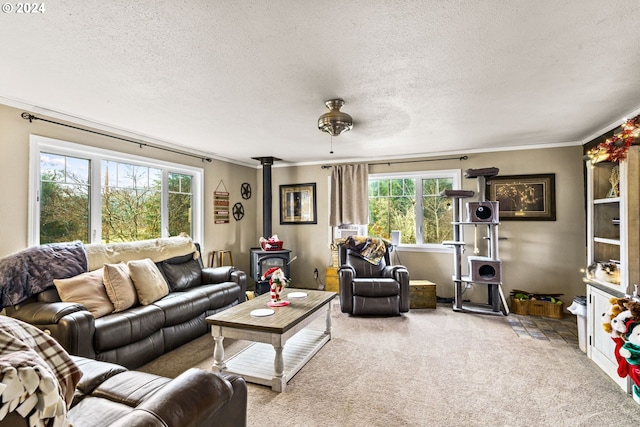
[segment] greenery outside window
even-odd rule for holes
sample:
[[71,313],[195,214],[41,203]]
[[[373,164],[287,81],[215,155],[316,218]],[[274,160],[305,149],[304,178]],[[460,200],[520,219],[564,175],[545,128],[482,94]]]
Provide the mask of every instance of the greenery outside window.
[[442,241],[452,240],[453,234],[451,200],[440,196],[443,190],[460,189],[460,170],[444,170],[439,171],[385,174],[369,174],[369,217],[368,234],[391,239],[391,231],[398,229],[401,233],[400,246],[450,251],[442,245]]
[[202,169],[104,150],[32,135],[31,141],[30,188],[30,245],[79,240],[88,243],[104,243],[132,241],[177,235],[184,231],[197,241],[202,241]]

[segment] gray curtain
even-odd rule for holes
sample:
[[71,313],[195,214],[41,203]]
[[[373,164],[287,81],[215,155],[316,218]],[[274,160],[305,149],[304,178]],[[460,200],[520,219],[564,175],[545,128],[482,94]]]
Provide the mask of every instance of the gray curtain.
[[330,226],[335,227],[344,224],[367,224],[368,220],[368,164],[355,164],[353,165],[342,165],[334,166],[332,171],[331,194]]

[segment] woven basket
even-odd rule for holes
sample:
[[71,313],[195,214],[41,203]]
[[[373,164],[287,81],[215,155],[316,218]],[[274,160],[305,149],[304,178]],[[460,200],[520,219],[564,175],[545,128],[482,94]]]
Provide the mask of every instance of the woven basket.
[[283,246],[283,241],[278,241],[272,242],[266,241],[262,241],[261,244],[262,249],[266,251],[275,251],[282,250]]
[[530,300],[528,308],[529,314],[530,315],[549,317],[559,319],[563,319],[563,304],[558,304],[546,301],[536,300]]
[[518,300],[511,296],[511,311],[515,314],[549,317],[559,319],[563,319],[563,308],[564,304],[557,304],[546,301],[538,300]]
[[527,315],[529,314],[528,308],[529,304],[529,300],[520,300],[513,297],[511,297],[511,310],[514,314]]

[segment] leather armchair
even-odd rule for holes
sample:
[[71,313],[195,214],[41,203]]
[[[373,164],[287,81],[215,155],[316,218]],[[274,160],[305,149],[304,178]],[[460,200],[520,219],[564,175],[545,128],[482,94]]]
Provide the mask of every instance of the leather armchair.
[[390,260],[390,247],[387,246],[385,254],[378,265],[374,265],[365,260],[358,253],[347,248],[344,244],[340,244],[338,251],[339,268],[338,272],[339,278],[341,311],[355,315],[399,315],[404,312],[408,312],[410,299],[409,273],[405,266],[398,265],[392,266]]

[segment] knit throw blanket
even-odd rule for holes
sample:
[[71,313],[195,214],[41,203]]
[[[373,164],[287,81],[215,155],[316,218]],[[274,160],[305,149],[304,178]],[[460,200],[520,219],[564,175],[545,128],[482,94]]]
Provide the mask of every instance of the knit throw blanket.
[[87,256],[81,241],[74,242],[48,244],[28,248],[0,260],[0,308],[16,305],[28,298],[45,290],[50,287],[54,286],[53,279],[60,279],[69,278],[87,271]]
[[345,239],[344,246],[354,252],[373,265],[379,265],[383,258],[386,252],[386,245],[391,243],[379,237],[357,236],[350,236]]
[[174,257],[194,253],[194,259],[198,257],[197,248],[190,237],[183,233],[179,236],[175,236],[167,238],[161,238],[123,243],[97,244],[86,244],[85,248],[87,255],[89,271],[102,267],[105,263],[112,264],[148,258],[155,262],[159,262]]
[[72,401],[76,386],[82,376],[81,372],[61,346],[52,338],[33,326],[5,316],[0,316],[0,395],[2,399],[0,409],[0,420],[4,419],[8,414],[14,411],[27,420],[30,426],[47,427],[65,427],[69,425],[66,418],[67,410]]

